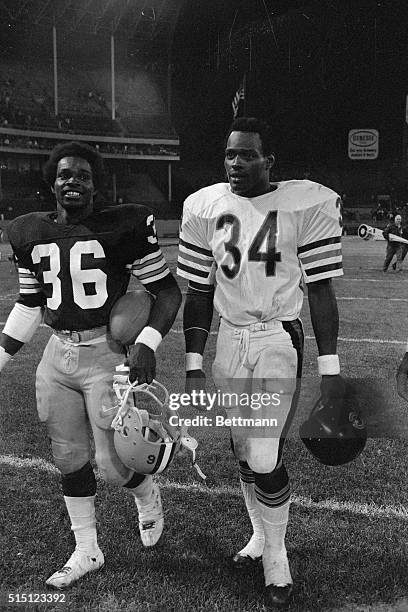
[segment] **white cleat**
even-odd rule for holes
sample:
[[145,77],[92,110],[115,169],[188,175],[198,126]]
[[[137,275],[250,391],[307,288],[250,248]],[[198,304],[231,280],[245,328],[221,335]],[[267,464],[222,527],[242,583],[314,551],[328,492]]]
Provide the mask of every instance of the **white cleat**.
[[63,589],[69,587],[81,577],[90,572],[98,570],[104,565],[104,556],[101,550],[99,548],[95,555],[89,555],[86,553],[81,551],[75,550],[63,568],[59,570],[47,579],[46,585],[58,589]]
[[155,484],[153,484],[151,501],[147,504],[143,505],[138,504],[139,518],[139,528],[142,542],[145,547],[150,547],[155,545],[159,540],[163,530],[164,522],[161,498],[159,487]]

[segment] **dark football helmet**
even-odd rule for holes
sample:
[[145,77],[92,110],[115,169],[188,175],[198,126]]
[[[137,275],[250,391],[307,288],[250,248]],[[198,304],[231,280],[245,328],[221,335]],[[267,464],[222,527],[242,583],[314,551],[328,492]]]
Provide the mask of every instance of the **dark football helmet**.
[[330,404],[324,404],[320,397],[313,408],[309,417],[299,428],[299,434],[308,451],[320,462],[325,465],[335,466],[344,464],[356,459],[364,449],[367,439],[367,431],[364,423],[360,418],[356,411],[349,407],[347,400],[338,400]]

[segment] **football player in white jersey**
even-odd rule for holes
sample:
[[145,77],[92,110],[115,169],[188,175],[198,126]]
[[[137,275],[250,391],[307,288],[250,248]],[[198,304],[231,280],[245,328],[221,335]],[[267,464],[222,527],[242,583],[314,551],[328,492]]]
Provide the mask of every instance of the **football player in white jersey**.
[[[225,168],[229,182],[211,185],[189,196],[184,203],[177,273],[189,281],[183,316],[186,350],[186,391],[204,387],[203,354],[212,318],[214,305],[221,318],[213,371],[214,383],[221,392],[232,393],[280,392],[280,403],[263,409],[262,416],[276,417],[277,425],[273,431],[266,423],[265,428],[231,427],[232,446],[239,463],[240,482],[253,529],[253,535],[245,547],[236,554],[233,560],[237,567],[262,558],[265,579],[267,604],[274,607],[288,606],[293,587],[285,545],[290,496],[289,480],[282,458],[283,445],[298,395],[302,361],[303,333],[299,317],[306,283],[311,316],[319,354],[318,361],[323,402],[340,395],[345,391],[337,354],[338,310],[331,279],[342,274],[340,197],[330,189],[305,179],[270,183],[270,170],[275,161],[269,128],[256,118],[235,119],[227,135],[225,154]],[[234,405],[225,405],[227,416],[242,416],[242,409],[236,400]]]
[[150,383],[155,375],[155,352],[162,338],[170,329],[181,302],[180,291],[166,264],[158,244],[152,212],[144,206],[130,204],[94,209],[94,198],[103,181],[103,159],[95,149],[81,143],[69,142],[54,148],[44,169],[44,175],[56,197],[56,211],[35,212],[15,218],[9,226],[9,238],[19,265],[20,295],[0,335],[0,371],[25,342],[29,341],[43,318],[53,332],[37,369],[36,384],[37,405],[40,420],[46,422],[55,464],[61,473],[62,491],[76,541],[75,551],[65,565],[46,580],[48,586],[61,589],[69,586],[86,573],[101,568],[105,558],[98,545],[95,514],[96,479],[90,461],[89,424],[95,441],[95,459],[102,477],[108,482],[124,486],[134,499],[138,510],[140,535],[145,546],[154,546],[163,530],[163,515],[159,489],[150,476],[135,473],[121,462],[114,448],[114,432],[111,426],[116,400],[112,385],[115,368],[126,360],[125,348],[113,341],[108,328],[110,311],[115,303],[126,291],[133,273],[155,297],[148,324],[139,334],[127,357],[131,380]]

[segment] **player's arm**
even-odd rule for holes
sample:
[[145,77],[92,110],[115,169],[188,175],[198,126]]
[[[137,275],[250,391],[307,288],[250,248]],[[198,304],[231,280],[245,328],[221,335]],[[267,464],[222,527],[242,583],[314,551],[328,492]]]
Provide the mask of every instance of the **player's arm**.
[[205,388],[205,374],[203,370],[203,355],[211,325],[213,313],[214,283],[215,264],[213,254],[208,241],[208,219],[200,214],[201,210],[199,196],[194,194],[185,201],[179,246],[177,274],[188,281],[188,287],[183,314],[183,326],[186,349],[186,392]]
[[41,322],[42,318],[42,312],[41,307],[29,307],[18,302],[14,306],[8,317],[3,330],[0,335],[0,372],[13,355],[17,353],[24,344],[30,340]]
[[345,388],[344,382],[340,375],[340,365],[337,353],[337,344],[339,321],[337,302],[331,280],[332,279],[328,278],[308,284],[308,296],[311,319],[319,354],[318,361],[318,373],[322,376],[321,387],[322,401],[329,404],[331,400],[340,399],[344,396]]
[[188,287],[185,304],[183,312],[183,328],[185,340],[186,359],[185,363],[186,369],[186,392],[190,392],[194,389],[205,389],[205,374],[203,368],[203,356],[211,325],[213,314],[213,308],[214,286],[201,284],[190,280]]
[[318,372],[322,376],[321,389],[323,401],[330,403],[344,394],[344,382],[340,375],[340,365],[337,353],[337,343],[339,323],[339,318],[336,298],[332,284],[332,278],[343,275],[342,264],[341,241],[342,224],[340,199],[333,191],[319,185],[317,193],[318,199],[322,193],[327,198],[314,206],[307,209],[303,222],[298,247],[298,255],[308,289],[308,296],[311,319],[319,354],[318,361]]
[[155,378],[156,372],[156,364],[155,353],[164,336],[168,333],[171,328],[181,304],[181,293],[176,281],[169,271],[163,279],[149,283],[146,287],[156,298],[151,311],[148,323],[137,337],[133,346],[129,348],[129,352],[127,362],[130,368],[130,372],[129,377],[131,381],[138,380],[139,384],[146,382],[149,383]]

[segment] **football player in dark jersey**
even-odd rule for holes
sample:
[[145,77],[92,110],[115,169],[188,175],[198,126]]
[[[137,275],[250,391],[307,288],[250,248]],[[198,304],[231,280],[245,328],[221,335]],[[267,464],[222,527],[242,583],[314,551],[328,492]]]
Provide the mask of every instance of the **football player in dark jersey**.
[[139,527],[143,545],[152,547],[158,540],[164,526],[159,489],[150,476],[136,474],[123,465],[115,452],[111,424],[115,399],[112,388],[114,368],[125,361],[124,348],[113,341],[107,327],[112,306],[126,291],[132,273],[156,297],[148,323],[129,350],[127,360],[132,381],[151,382],[155,375],[155,351],[174,321],[181,302],[180,290],[165,261],[157,241],[153,216],[147,207],[130,204],[94,209],[94,197],[103,180],[103,160],[97,151],[86,145],[73,142],[56,146],[44,168],[44,175],[56,198],[56,212],[34,212],[17,218],[9,225],[9,238],[19,266],[20,294],[0,336],[0,370],[25,342],[29,341],[42,320],[53,330],[37,370],[36,391],[39,419],[47,424],[55,464],[61,473],[62,490],[76,541],[75,551],[63,568],[48,578],[47,585],[64,589],[86,573],[101,568],[105,558],[98,547],[94,503],[97,482],[90,461],[89,424],[95,441],[95,459],[101,474],[107,482],[123,485],[134,497],[139,513]]

